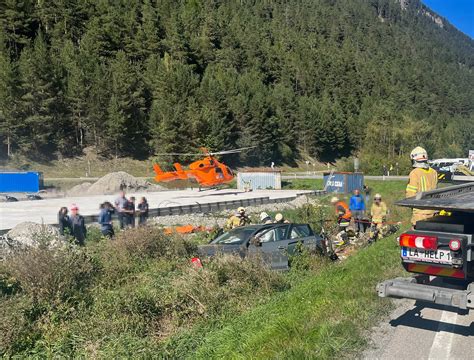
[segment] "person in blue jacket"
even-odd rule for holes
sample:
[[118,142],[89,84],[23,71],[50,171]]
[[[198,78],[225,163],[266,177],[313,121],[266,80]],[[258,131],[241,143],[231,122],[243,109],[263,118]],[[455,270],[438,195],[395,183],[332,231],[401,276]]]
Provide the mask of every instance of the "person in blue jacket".
[[109,202],[104,202],[100,207],[100,211],[98,220],[102,234],[106,237],[112,238],[114,236],[114,232],[112,220],[112,214],[114,213],[114,209],[111,203]]
[[359,190],[354,190],[354,195],[350,199],[349,207],[351,211],[353,218],[355,222],[356,232],[364,232],[364,222],[363,224],[365,213],[365,208],[366,210],[364,199]]

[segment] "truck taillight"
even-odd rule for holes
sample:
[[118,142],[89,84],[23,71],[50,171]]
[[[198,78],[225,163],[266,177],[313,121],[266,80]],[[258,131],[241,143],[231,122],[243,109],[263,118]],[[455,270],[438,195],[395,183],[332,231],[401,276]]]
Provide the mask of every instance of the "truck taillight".
[[435,236],[416,235],[412,234],[401,234],[399,241],[400,246],[405,247],[415,248],[430,249],[436,250],[438,246],[438,238]]
[[451,239],[449,243],[449,248],[453,251],[458,251],[461,247],[461,241],[458,239]]

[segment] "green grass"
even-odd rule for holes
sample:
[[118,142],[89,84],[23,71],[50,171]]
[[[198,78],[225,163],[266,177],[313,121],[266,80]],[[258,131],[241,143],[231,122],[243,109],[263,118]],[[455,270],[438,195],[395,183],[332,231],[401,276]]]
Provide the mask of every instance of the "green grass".
[[[358,252],[343,263],[330,264],[314,256],[286,274],[269,271],[257,264],[233,258],[217,257],[197,272],[188,264],[195,251],[195,242],[178,237],[170,238],[153,228],[122,232],[114,242],[102,240],[98,231],[91,232],[91,239],[85,248],[63,253],[41,249],[0,269],[0,331],[6,335],[0,338],[0,355],[24,357],[145,358],[305,358],[331,358],[354,355],[366,345],[364,333],[391,308],[391,302],[377,297],[375,291],[376,282],[402,274],[397,246],[392,236]],[[381,192],[391,209],[394,200],[403,196],[404,182],[369,182],[376,192]],[[284,215],[295,221],[316,222],[320,212],[291,209]],[[392,209],[393,219],[407,219],[408,212],[402,209]],[[330,195],[320,200],[325,210],[322,216],[331,216],[332,210],[328,203]],[[315,186],[314,181],[309,180],[308,186]]]
[[289,190],[294,190],[292,189],[301,190],[321,190],[323,187],[323,180],[321,179],[285,179],[287,180],[282,180],[282,189]]
[[255,307],[228,323],[222,328],[206,334],[203,343],[191,357],[202,358],[231,358],[235,359],[262,358],[300,359],[305,358],[334,358],[356,353],[366,345],[364,332],[377,322],[391,307],[391,302],[377,298],[375,287],[379,281],[403,274],[399,261],[399,250],[392,236],[377,243],[373,246],[363,250],[342,264],[330,267],[313,277],[309,277],[286,292],[275,296],[266,304]]
[[[274,295],[267,303],[260,305],[208,332],[193,356],[199,358],[231,358],[235,359],[258,358],[279,358],[284,359],[348,357],[361,351],[366,344],[365,332],[392,308],[391,301],[379,299],[376,294],[375,287],[378,282],[404,274],[399,258],[399,249],[393,236],[377,243],[373,246],[362,250],[342,264],[331,266],[316,274],[306,274],[295,282],[289,291]],[[407,222],[409,210],[395,207],[393,202],[403,197],[405,186],[404,181],[367,181],[368,185],[373,189],[372,196],[377,192],[381,193],[391,210],[390,220]],[[314,186],[315,180],[299,180],[299,185]],[[290,210],[284,215],[291,219],[296,216],[297,210]]]

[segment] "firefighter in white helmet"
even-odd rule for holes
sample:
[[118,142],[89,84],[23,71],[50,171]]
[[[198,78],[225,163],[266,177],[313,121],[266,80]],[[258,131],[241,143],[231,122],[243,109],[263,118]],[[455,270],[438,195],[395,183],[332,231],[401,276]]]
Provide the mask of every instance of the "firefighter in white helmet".
[[[409,181],[406,188],[406,197],[414,197],[418,193],[433,190],[437,188],[438,176],[436,171],[428,166],[428,155],[425,149],[421,147],[417,147],[411,151],[410,157],[412,161],[413,170],[409,173]],[[411,220],[412,226],[415,227],[417,221],[424,220],[434,216],[435,211],[431,210],[416,209],[414,208]]]
[[268,213],[264,212],[261,212],[260,215],[260,222],[263,224],[269,224],[273,223],[273,221],[271,217]]

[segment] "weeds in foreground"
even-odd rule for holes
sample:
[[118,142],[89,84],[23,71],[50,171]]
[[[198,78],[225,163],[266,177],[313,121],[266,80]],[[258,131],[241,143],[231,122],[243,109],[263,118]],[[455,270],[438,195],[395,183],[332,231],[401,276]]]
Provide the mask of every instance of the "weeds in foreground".
[[196,247],[180,236],[170,237],[157,228],[140,228],[121,233],[113,240],[101,241],[85,248],[70,246],[52,248],[44,247],[19,252],[3,263],[0,269],[2,296],[0,300],[1,329],[0,354],[5,355],[61,357],[131,356],[144,347],[157,350],[163,341],[198,322],[217,318],[227,312],[240,313],[248,309],[249,303],[258,304],[275,292],[287,289],[289,285],[282,274],[271,271],[258,261],[245,260],[232,256],[219,256],[206,261],[204,268],[194,268],[190,262]]

